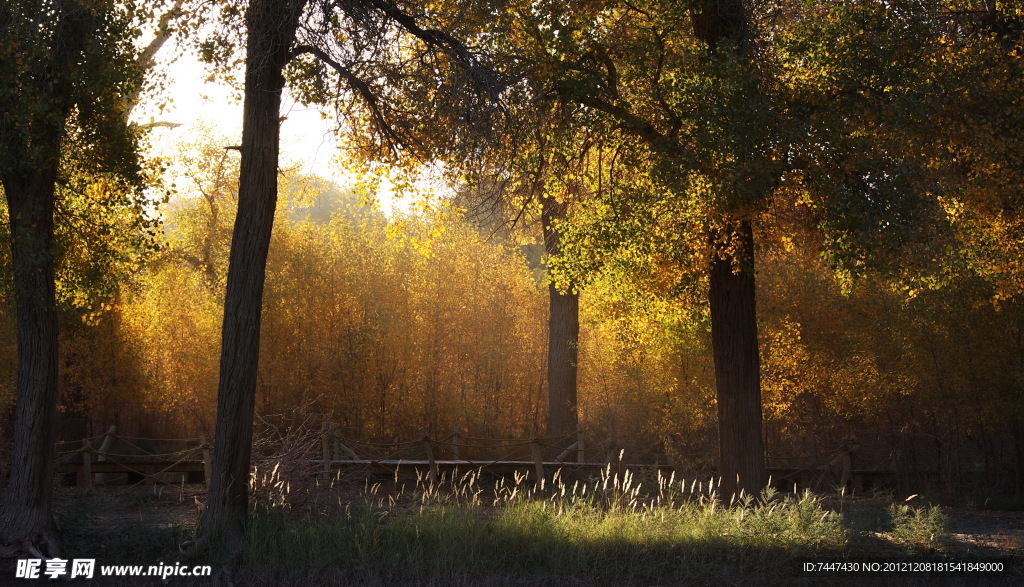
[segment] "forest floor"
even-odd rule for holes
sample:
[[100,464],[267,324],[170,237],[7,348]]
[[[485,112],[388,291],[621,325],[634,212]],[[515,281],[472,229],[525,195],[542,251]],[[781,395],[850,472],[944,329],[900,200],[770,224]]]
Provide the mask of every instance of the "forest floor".
[[[967,584],[1018,585],[1024,583],[1024,512],[941,507],[945,523],[942,535],[928,546],[911,548],[892,537],[890,501],[874,498],[823,498],[819,503],[823,510],[840,513],[847,538],[841,550],[820,549],[779,559],[788,567],[772,576],[771,583],[797,585],[878,583],[904,585]],[[57,520],[66,543],[65,558],[95,558],[99,564],[152,564],[187,560],[177,552],[179,543],[191,536],[200,515],[205,492],[203,485],[167,485],[152,487],[100,486],[88,492],[66,487],[59,488],[56,497]],[[80,583],[87,585],[279,585],[297,581],[325,584],[393,584],[410,582],[427,585],[462,584],[503,585],[588,584],[761,584],[765,579],[755,566],[739,564],[739,571],[719,580],[708,574],[685,575],[656,580],[657,572],[635,574],[626,555],[622,576],[585,573],[578,578],[562,569],[548,573],[507,574],[503,571],[478,573],[469,568],[466,573],[394,575],[391,570],[378,574],[369,568],[357,575],[346,572],[332,575],[321,569],[311,578],[292,573],[264,579],[257,570],[236,572],[234,577],[218,569],[213,579],[201,581],[170,579],[168,583],[138,579],[96,579]],[[907,567],[914,564],[955,563],[1002,563],[1003,572],[980,573],[963,570],[940,572],[915,572]],[[747,550],[723,543],[710,549],[712,559],[719,548],[724,566]],[[891,571],[850,571],[849,563],[892,563]],[[849,566],[810,571],[804,563],[845,563]],[[348,497],[355,501],[360,489],[350,488]],[[272,558],[280,554],[267,554],[267,564],[274,565]],[[0,569],[0,585],[9,567]],[[308,515],[292,511],[293,518]],[[14,584],[32,584],[24,580]]]

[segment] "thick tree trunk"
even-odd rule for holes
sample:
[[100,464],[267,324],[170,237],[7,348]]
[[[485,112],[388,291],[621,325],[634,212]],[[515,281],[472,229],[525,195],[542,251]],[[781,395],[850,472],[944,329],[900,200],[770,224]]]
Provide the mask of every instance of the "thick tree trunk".
[[[552,282],[549,286],[549,314],[548,379],[549,415],[548,432],[554,445],[564,448],[573,444],[578,422],[577,403],[578,341],[579,337],[579,302],[577,293],[570,291],[561,293]],[[564,217],[564,207],[549,197],[542,197],[542,222],[545,241],[545,252],[552,257],[560,254],[561,235],[554,223]]]
[[[52,514],[52,487],[54,476],[56,422],[59,372],[58,357],[58,336],[53,249],[55,191],[67,118],[73,107],[73,98],[63,76],[80,61],[98,13],[86,10],[76,0],[59,4],[45,16],[58,24],[47,57],[34,57],[35,84],[21,89],[29,91],[35,110],[28,127],[10,128],[6,115],[1,117],[0,139],[9,157],[0,166],[0,177],[8,203],[16,309],[18,353],[17,390],[10,475],[0,511],[0,550],[8,555],[26,551],[32,555],[60,556],[60,549]],[[13,100],[9,95],[0,109],[23,107],[22,95]],[[21,20],[12,26],[34,26]]]
[[[710,287],[709,297],[719,423],[721,490],[723,499],[728,500],[739,493],[758,495],[767,483],[762,426],[759,355],[756,316],[756,295],[754,273],[754,241],[750,221],[729,220],[721,231],[715,231],[711,236],[712,257],[709,277]],[[743,57],[747,50],[746,42],[748,31],[747,12],[742,0],[690,0],[689,8],[694,36],[705,43],[711,52],[717,51],[724,41],[729,41],[731,49]]]
[[289,59],[299,15],[305,0],[252,0],[245,17],[248,26],[242,148],[238,206],[229,261],[223,323],[217,421],[211,483],[202,523],[203,543],[226,541],[229,553],[238,554],[245,547],[245,521],[248,510],[249,477],[265,271],[276,206],[279,145],[279,122],[281,95],[284,83],[282,71]]
[[549,290],[550,315],[549,320],[548,376],[549,394],[549,433],[555,445],[564,448],[575,442],[575,435],[578,423],[577,402],[577,389],[579,318],[578,294],[572,292],[562,293],[551,283]]
[[[0,539],[7,548],[23,552],[43,551],[50,556],[59,556],[59,548],[51,509],[55,456],[55,425],[58,389],[58,333],[52,249],[56,160],[49,167],[24,178],[3,177],[3,182],[9,208],[16,305],[18,353],[17,388],[12,466],[0,516]],[[52,147],[59,153],[58,137]]]
[[712,344],[715,369],[720,441],[720,472],[722,476],[722,498],[726,500],[741,491],[757,496],[767,483],[763,444],[758,337],[757,330],[753,232],[749,221],[732,223],[711,238],[713,255],[709,277]]

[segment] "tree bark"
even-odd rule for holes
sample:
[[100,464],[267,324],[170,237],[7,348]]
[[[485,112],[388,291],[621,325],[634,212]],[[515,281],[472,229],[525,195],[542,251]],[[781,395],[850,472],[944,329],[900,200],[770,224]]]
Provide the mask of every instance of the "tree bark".
[[[48,167],[22,178],[4,176],[3,181],[10,218],[18,342],[17,397],[10,477],[0,514],[0,539],[8,547],[22,552],[44,549],[48,556],[60,556],[51,507],[55,457],[55,427],[58,387],[58,333],[52,249],[54,222],[54,201],[57,161],[53,159]],[[53,152],[59,153],[59,133],[54,132]]]
[[722,476],[722,498],[726,500],[741,491],[748,495],[758,495],[767,482],[762,431],[759,352],[757,328],[753,230],[749,221],[733,221],[720,231],[714,231],[711,237],[712,258],[709,277],[712,344],[715,370],[720,442],[720,472]]
[[282,70],[289,60],[298,20],[306,0],[252,0],[246,14],[247,45],[242,143],[238,206],[230,254],[224,309],[217,420],[212,475],[208,497],[202,521],[202,539],[205,544],[224,541],[230,553],[239,554],[245,547],[245,521],[248,510],[249,477],[265,271],[276,206],[279,145],[279,122],[281,95],[284,84]]
[[[579,333],[579,305],[578,294],[572,291],[560,292],[552,282],[549,286],[549,338],[547,371],[548,383],[549,413],[548,433],[554,445],[563,449],[574,443],[578,423],[577,400],[578,345]],[[550,258],[560,255],[561,233],[554,224],[564,217],[564,206],[549,196],[542,196],[542,221],[546,253]]]

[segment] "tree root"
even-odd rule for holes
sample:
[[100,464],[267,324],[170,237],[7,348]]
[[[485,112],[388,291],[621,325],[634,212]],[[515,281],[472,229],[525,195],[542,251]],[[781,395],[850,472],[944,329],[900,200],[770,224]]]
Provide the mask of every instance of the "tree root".
[[0,558],[23,558],[27,557],[38,559],[59,558],[61,554],[60,542],[54,530],[50,529],[42,532],[35,536],[9,542],[5,541],[0,542]]

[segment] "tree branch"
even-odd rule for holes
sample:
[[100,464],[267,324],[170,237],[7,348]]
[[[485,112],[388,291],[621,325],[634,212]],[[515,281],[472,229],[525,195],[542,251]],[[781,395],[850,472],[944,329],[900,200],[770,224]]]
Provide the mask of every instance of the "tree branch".
[[402,144],[402,139],[389,123],[384,115],[377,97],[368,83],[357,75],[351,70],[340,63],[320,48],[310,45],[297,45],[292,52],[292,58],[307,54],[311,55],[330,67],[355,91],[359,94],[363,101],[370,110],[372,119],[380,132],[386,137],[392,148]]
[[558,82],[552,89],[562,97],[612,116],[619,124],[622,129],[645,141],[654,151],[673,157],[681,157],[686,153],[676,143],[661,133],[649,122],[638,116],[628,109],[619,105],[608,102],[589,92],[583,91],[577,86],[570,83]]
[[[141,53],[138,59],[138,65],[144,72],[148,72],[155,64],[155,56],[173,34],[175,28],[171,26],[172,21],[182,16],[182,7],[185,0],[177,0],[160,18],[156,30],[156,35]],[[139,103],[143,87],[139,86],[130,95],[125,97],[125,111],[127,116]]]
[[500,93],[506,86],[499,78],[497,72],[481,64],[474,54],[467,48],[465,44],[448,33],[434,29],[425,29],[419,25],[416,18],[403,11],[394,4],[385,0],[371,0],[370,5],[376,8],[396,22],[409,32],[431,47],[439,48],[461,65],[475,83],[476,87],[486,93],[491,100],[496,104],[500,103]]
[[177,123],[166,121],[155,121],[149,123],[138,125],[138,129],[147,130],[158,127],[167,128],[176,128],[183,125],[181,123]]

